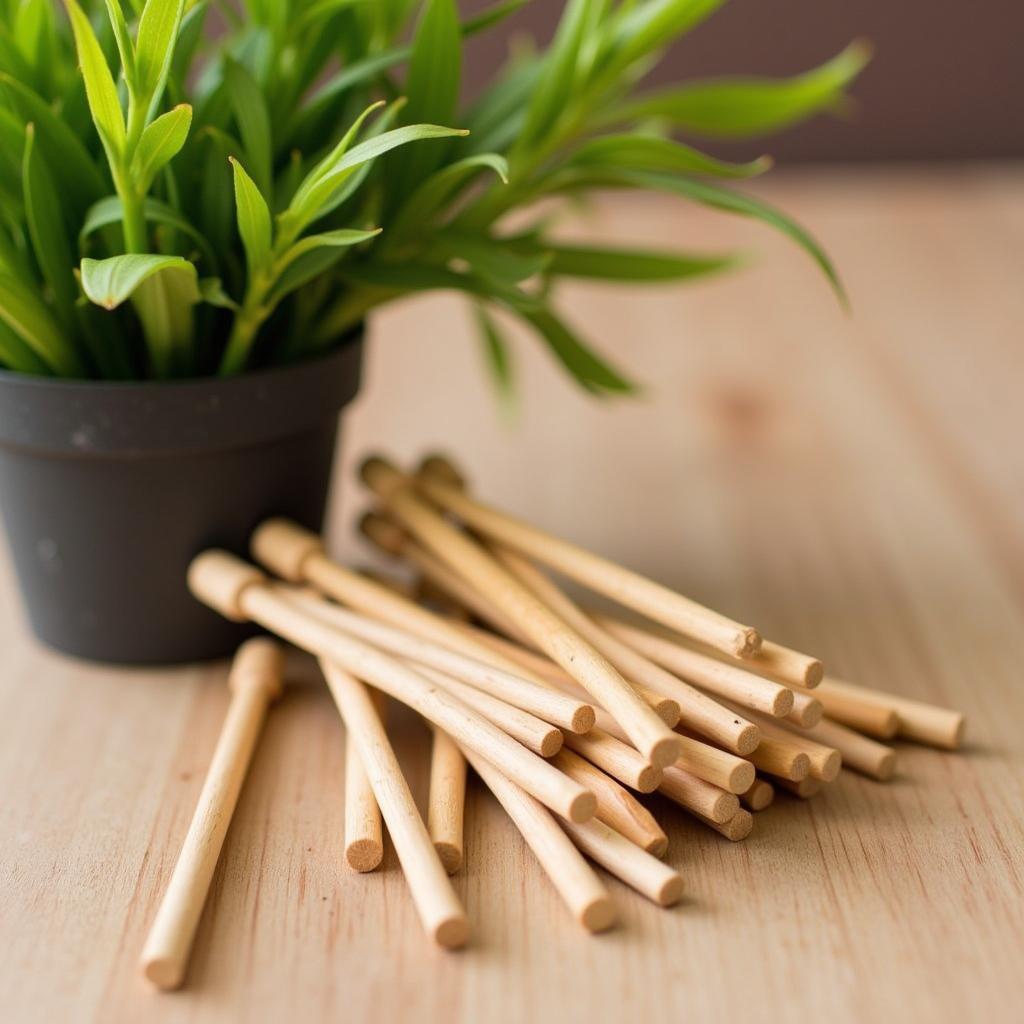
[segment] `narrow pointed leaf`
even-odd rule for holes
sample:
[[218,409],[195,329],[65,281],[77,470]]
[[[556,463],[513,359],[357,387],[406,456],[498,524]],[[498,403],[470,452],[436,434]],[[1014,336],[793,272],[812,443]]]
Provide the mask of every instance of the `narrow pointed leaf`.
[[257,276],[269,266],[271,256],[272,236],[272,224],[270,211],[265,200],[256,185],[238,161],[232,157],[231,162],[233,172],[237,223],[247,257],[250,278]]
[[735,257],[663,252],[589,246],[552,245],[545,248],[550,258],[545,270],[548,275],[635,283],[676,281],[720,272],[735,266],[737,262]]
[[108,14],[122,65],[125,80],[130,90],[134,90],[136,86],[135,69],[135,49],[122,8],[120,0],[105,0]]
[[490,372],[500,397],[509,402],[514,396],[514,377],[510,349],[506,340],[500,331],[497,324],[482,304],[476,303],[475,308],[475,315],[481,339],[487,368]]
[[746,163],[733,163],[717,160],[687,145],[668,139],[642,134],[616,134],[593,139],[583,144],[572,157],[569,166],[604,166],[626,170],[687,172],[734,178],[750,177],[762,173],[771,167],[772,160],[765,156]]
[[141,137],[133,159],[133,170],[137,185],[143,191],[147,191],[157,173],[182,149],[187,138],[192,119],[192,107],[183,103],[159,117],[147,126]]
[[52,314],[33,289],[26,286],[5,271],[0,271],[0,320],[55,371],[59,376],[76,377],[81,375],[81,364],[72,346]]
[[135,58],[137,90],[146,104],[159,95],[163,88],[173,57],[174,48],[184,9],[184,0],[147,0],[139,21]]

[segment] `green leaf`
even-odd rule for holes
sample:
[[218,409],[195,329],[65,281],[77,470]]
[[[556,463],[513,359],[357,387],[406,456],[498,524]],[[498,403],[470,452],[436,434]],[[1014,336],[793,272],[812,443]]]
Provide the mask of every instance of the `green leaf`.
[[239,162],[233,156],[230,160],[233,171],[237,223],[245,250],[251,280],[270,266],[273,228],[269,207],[256,185]]
[[137,187],[143,192],[148,190],[157,173],[182,149],[187,138],[192,119],[192,106],[181,104],[151,122],[143,132],[133,158],[133,171]]
[[290,247],[281,258],[280,265],[282,269],[295,259],[315,249],[326,247],[346,247],[356,245],[373,238],[380,234],[382,229],[376,228],[371,230],[342,229],[306,236]]
[[399,236],[419,228],[436,218],[437,214],[443,211],[452,200],[481,170],[490,169],[506,184],[509,171],[506,159],[498,153],[482,153],[456,161],[437,171],[417,188],[400,209],[393,223],[389,228],[389,234]]
[[548,310],[519,310],[519,314],[544,338],[551,350],[561,363],[584,388],[596,395],[607,393],[633,393],[636,387],[577,337],[562,320]]
[[4,320],[0,319],[0,362],[6,370],[40,376],[52,376],[53,370],[24,340],[21,336],[9,328]]
[[137,92],[141,102],[147,107],[162,92],[171,64],[176,40],[184,9],[184,0],[147,0],[139,21],[136,44],[135,68]]
[[603,69],[605,74],[620,72],[650,53],[665,47],[715,12],[726,0],[650,0],[646,3],[634,4],[623,8],[618,18],[609,48],[610,57]]
[[225,58],[225,82],[231,107],[234,114],[245,150],[246,161],[261,192],[265,195],[271,195],[272,165],[272,145],[270,119],[260,86],[244,66],[229,58]]
[[45,280],[49,286],[65,330],[73,327],[73,311],[77,288],[72,271],[74,261],[59,197],[35,141],[35,127],[31,124],[27,126],[23,163],[23,184],[25,211],[36,259]]
[[20,0],[15,13],[12,29],[13,39],[18,49],[32,69],[28,78],[46,94],[51,91],[57,69],[57,44],[52,3],[48,0]]
[[475,315],[483,346],[486,364],[494,381],[500,397],[507,402],[513,398],[515,385],[510,350],[494,319],[490,316],[482,304],[475,303]]
[[116,86],[105,57],[88,18],[75,0],[64,0],[70,19],[92,119],[99,134],[112,164],[119,160],[124,151],[126,139],[125,124]]
[[81,376],[82,370],[81,362],[53,316],[34,290],[28,287],[6,272],[0,270],[0,320],[59,376],[72,377]]
[[444,260],[463,260],[479,276],[500,285],[513,285],[526,280],[543,271],[550,261],[550,254],[543,248],[521,248],[497,238],[461,231],[445,231],[437,234],[425,251],[427,258],[439,256]]
[[544,58],[543,68],[527,109],[526,119],[518,137],[514,152],[526,149],[547,133],[558,119],[571,95],[580,51],[595,0],[568,0],[553,41]]
[[208,277],[199,280],[198,285],[200,295],[203,302],[216,307],[228,309],[237,312],[240,308],[239,304],[228,295],[224,289],[219,277]]
[[821,111],[833,109],[842,102],[844,90],[870,60],[870,46],[862,41],[856,41],[830,61],[816,69],[791,78],[727,78],[697,82],[649,93],[610,111],[609,120],[620,121],[648,118],[664,118],[674,126],[706,137],[741,138],[761,135],[780,130]]
[[341,257],[345,248],[359,244],[375,237],[380,233],[380,229],[362,231],[353,229],[340,229],[305,237],[286,251],[279,264],[279,274],[267,299],[267,306],[272,309],[287,295],[334,265]]
[[199,296],[195,266],[182,257],[156,254],[126,254],[99,260],[84,258],[81,262],[81,278],[83,290],[90,301],[108,310],[113,310],[132,297],[141,284],[155,275],[165,273],[181,276],[185,280],[191,280],[194,286],[192,302],[198,301]]
[[734,178],[750,177],[762,173],[772,166],[770,157],[761,157],[750,162],[737,164],[714,159],[687,145],[655,136],[639,134],[616,134],[593,139],[583,144],[570,159],[569,166],[591,165],[618,168],[625,170],[687,172]]
[[676,253],[590,246],[553,245],[545,247],[550,259],[546,271],[550,276],[582,278],[636,283],[675,281],[719,272],[734,267],[737,262],[734,257]]
[[135,66],[135,50],[125,17],[119,0],[105,0],[108,14],[119,54],[126,83],[130,91],[134,91],[136,87]]

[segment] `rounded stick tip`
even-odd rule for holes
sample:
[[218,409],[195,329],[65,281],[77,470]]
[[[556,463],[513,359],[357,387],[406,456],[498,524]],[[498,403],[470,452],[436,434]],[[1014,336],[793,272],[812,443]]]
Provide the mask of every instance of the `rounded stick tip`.
[[824,680],[824,667],[822,662],[814,658],[806,664],[803,680],[803,684],[806,688],[811,689],[816,687]]
[[382,456],[378,455],[372,455],[363,460],[358,469],[358,476],[368,488],[386,500],[390,498],[398,489],[405,485],[407,479],[392,463]]
[[345,858],[350,867],[357,872],[364,873],[373,871],[381,864],[383,857],[383,845],[374,839],[361,838],[348,843],[345,850]]
[[836,749],[832,749],[820,762],[816,767],[815,776],[823,782],[832,782],[837,778],[842,766],[842,759],[841,752]]
[[679,722],[682,716],[682,710],[678,701],[668,697],[662,697],[655,702],[651,704],[652,709],[662,720],[669,729],[674,728]]
[[752,627],[741,627],[736,633],[733,642],[733,653],[739,658],[754,658],[762,648],[762,637],[758,630]]
[[228,682],[229,688],[233,694],[252,687],[265,690],[270,700],[276,700],[282,692],[285,655],[283,645],[267,637],[255,637],[246,641],[238,648],[231,667]]
[[582,908],[580,915],[580,922],[587,930],[594,933],[604,931],[611,927],[616,922],[617,914],[614,903],[610,896],[606,895],[594,898]]
[[456,466],[450,457],[442,452],[431,452],[424,456],[418,465],[417,475],[429,477],[437,481],[459,489],[465,489],[467,481],[464,475]]
[[773,717],[784,718],[792,712],[795,699],[793,691],[786,688],[780,688],[773,698],[770,709],[770,713]]
[[440,946],[447,949],[456,949],[465,946],[469,938],[469,923],[464,914],[454,914],[437,923],[433,929],[433,937]]
[[811,700],[805,702],[798,723],[802,728],[812,728],[820,723],[824,715],[824,706],[821,701],[812,698]]
[[663,780],[664,773],[662,768],[651,764],[645,764],[641,769],[635,781],[635,787],[639,793],[650,793],[657,789]]
[[721,791],[715,798],[710,808],[710,819],[719,824],[724,824],[730,821],[740,810],[739,798],[736,794]]
[[265,575],[257,568],[226,551],[219,549],[210,549],[196,556],[188,568],[187,581],[190,591],[201,601],[233,621],[243,622],[248,618],[241,606],[241,597],[247,587],[267,582]]
[[682,896],[685,888],[682,876],[677,872],[673,872],[667,876],[661,885],[653,894],[656,903],[663,907],[668,907],[678,903]]
[[547,758],[553,757],[562,749],[564,742],[564,737],[561,731],[556,727],[551,727],[549,731],[544,735],[540,742],[539,749],[540,756]]
[[682,743],[678,736],[670,735],[659,738],[650,745],[647,751],[647,756],[652,765],[658,768],[664,768],[676,763],[682,753]]
[[303,581],[303,565],[311,555],[322,553],[324,549],[323,541],[318,535],[290,520],[278,517],[266,520],[253,532],[250,541],[250,552],[255,560],[289,582],[297,583]]
[[142,974],[154,986],[165,991],[173,990],[180,987],[184,979],[184,965],[176,960],[168,957],[157,956],[144,959],[141,964]]
[[953,724],[948,736],[948,740],[946,745],[949,750],[956,750],[961,746],[966,728],[966,718],[962,713],[956,713]]
[[754,782],[756,777],[756,770],[754,765],[746,760],[734,765],[729,774],[727,780],[727,791],[738,794],[746,792]]
[[889,750],[879,758],[875,766],[874,777],[879,781],[887,781],[893,777],[897,768],[898,758],[895,751]]
[[750,835],[754,826],[754,817],[750,812],[744,809],[739,809],[726,825],[723,833],[731,842],[741,841]]
[[582,705],[572,713],[569,725],[571,731],[575,734],[584,734],[590,731],[596,725],[596,713],[594,708],[590,705]]
[[653,836],[645,842],[642,848],[648,853],[657,858],[661,859],[667,854],[669,843],[667,836],[663,835]]
[[810,757],[804,752],[800,752],[793,757],[791,761],[788,776],[788,780],[798,783],[809,776],[811,765]]
[[453,843],[442,840],[433,842],[435,849],[447,874],[451,875],[460,870],[463,862],[463,852],[461,848]]
[[386,553],[395,556],[401,556],[407,539],[406,531],[386,517],[377,512],[369,511],[360,518],[358,528],[361,534],[373,544]]
[[757,726],[751,723],[749,723],[740,729],[736,736],[736,752],[741,756],[752,754],[759,744],[761,739],[761,733]]
[[573,797],[568,808],[568,817],[571,822],[582,823],[591,820],[597,812],[597,799],[595,794],[588,790],[582,790]]

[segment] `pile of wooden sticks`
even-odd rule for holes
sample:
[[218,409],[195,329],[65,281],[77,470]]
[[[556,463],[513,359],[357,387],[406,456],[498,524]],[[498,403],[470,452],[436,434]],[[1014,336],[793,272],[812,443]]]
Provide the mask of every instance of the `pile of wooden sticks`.
[[[231,619],[251,621],[317,657],[348,732],[345,789],[346,859],[359,872],[381,863],[384,819],[425,929],[444,947],[462,946],[468,938],[468,921],[447,877],[463,864],[462,829],[467,761],[512,818],[571,912],[590,931],[604,930],[616,919],[613,901],[588,858],[661,906],[679,900],[683,879],[664,862],[668,837],[636,794],[659,792],[728,840],[743,840],[779,787],[808,798],[836,779],[842,765],[881,781],[894,774],[897,753],[881,741],[901,737],[953,750],[961,740],[965,720],[961,714],[824,677],[819,660],[764,639],[758,632],[581,548],[476,501],[453,464],[436,455],[406,474],[379,457],[366,460],[360,474],[379,504],[360,524],[370,542],[414,567],[419,580],[413,592],[347,568],[330,559],[320,538],[284,519],[265,522],[252,537],[254,565],[221,551],[204,552],[192,565],[188,581],[196,596]],[[232,668],[230,712],[189,835],[143,956],[145,974],[160,987],[178,986],[228,821],[268,702],[280,691],[280,648],[268,639],[245,644]],[[382,714],[385,695],[417,711],[433,729],[428,817],[422,821],[388,739]],[[630,613],[612,614],[571,598],[544,569],[572,580]]]

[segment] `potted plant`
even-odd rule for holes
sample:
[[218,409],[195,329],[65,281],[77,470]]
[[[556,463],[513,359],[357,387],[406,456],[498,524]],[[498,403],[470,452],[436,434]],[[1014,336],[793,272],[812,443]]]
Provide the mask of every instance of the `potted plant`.
[[659,192],[767,222],[802,244],[838,288],[832,266],[811,237],[783,214],[734,190],[729,183],[767,170],[767,159],[738,164],[716,160],[673,136],[737,137],[763,134],[837,105],[866,58],[859,44],[812,72],[787,80],[723,79],[650,90],[641,81],[663,49],[720,6],[716,0],[567,0],[555,37],[543,51],[518,53],[472,104],[460,106],[460,68],[465,41],[513,13],[525,0],[506,0],[462,21],[455,0],[257,0],[213,5],[206,0],[0,1],[0,454],[0,486],[9,541],[34,630],[44,642],[72,654],[115,661],[174,662],[225,654],[239,634],[188,597],[184,569],[193,553],[211,543],[242,550],[253,525],[272,511],[320,527],[339,411],[357,389],[364,322],[379,305],[424,290],[456,289],[470,301],[499,382],[509,385],[508,360],[496,310],[529,326],[580,384],[598,396],[629,391],[621,371],[579,339],[551,303],[561,278],[679,281],[726,269],[729,257],[560,245],[552,240],[547,216],[523,214],[538,202],[624,188]]

